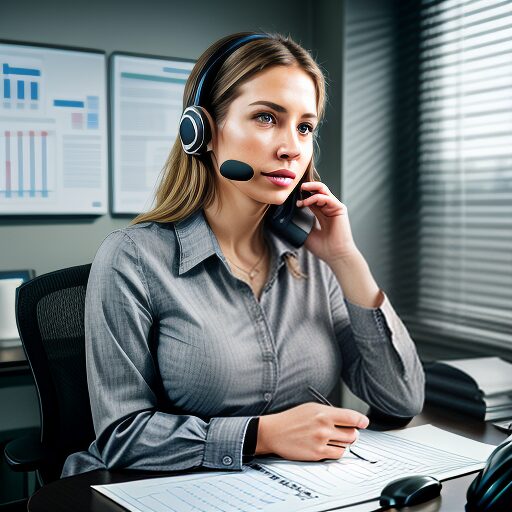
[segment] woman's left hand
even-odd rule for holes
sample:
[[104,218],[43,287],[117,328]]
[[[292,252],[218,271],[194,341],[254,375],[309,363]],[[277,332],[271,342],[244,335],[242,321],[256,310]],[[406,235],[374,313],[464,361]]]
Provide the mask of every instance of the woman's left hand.
[[300,189],[314,194],[303,200],[297,201],[297,207],[309,207],[318,221],[320,228],[315,224],[305,243],[305,247],[318,257],[328,263],[336,260],[345,258],[358,253],[352,234],[349,221],[347,207],[333,195],[325,184],[317,181],[313,182],[304,182]]

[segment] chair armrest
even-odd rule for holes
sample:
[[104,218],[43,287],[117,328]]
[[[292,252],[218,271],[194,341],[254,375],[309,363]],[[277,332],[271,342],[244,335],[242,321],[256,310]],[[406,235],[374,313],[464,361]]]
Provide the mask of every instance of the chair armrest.
[[5,445],[4,450],[4,456],[11,469],[17,472],[23,472],[34,471],[40,468],[48,459],[49,454],[42,447],[40,441],[38,427],[28,435],[12,440]]

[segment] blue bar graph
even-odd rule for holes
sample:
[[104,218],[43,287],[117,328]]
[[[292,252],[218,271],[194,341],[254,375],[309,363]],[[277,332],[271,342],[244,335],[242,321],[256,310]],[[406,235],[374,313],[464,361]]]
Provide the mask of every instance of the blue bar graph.
[[35,197],[36,186],[35,169],[35,149],[34,132],[30,130],[29,134],[30,140],[30,197]]
[[151,81],[171,83],[184,85],[186,83],[186,79],[177,78],[171,77],[167,77],[155,75],[141,74],[139,73],[121,72],[121,78],[125,78],[130,79]]
[[31,82],[31,100],[37,100],[38,98],[38,83],[36,82]]
[[23,135],[23,131],[18,131],[17,136],[18,134],[18,189],[19,187],[18,194],[19,197],[23,197],[24,193],[23,188],[23,138],[22,140]]
[[3,84],[4,82],[4,98],[8,99],[11,98],[11,93],[10,80],[8,79],[4,79]]
[[[52,169],[48,164],[49,152],[52,146],[47,142],[52,133],[44,130],[13,131],[7,130],[2,133],[5,140],[4,160],[0,169],[0,175],[2,180],[0,187],[0,194],[7,198],[36,198],[40,197],[48,199],[51,195],[51,185]],[[1,173],[1,169],[5,169],[5,174]],[[4,145],[4,141],[2,141],[2,148]]]
[[29,76],[41,76],[41,71],[36,69],[23,68],[11,67],[7,64],[3,63],[3,73],[4,75],[11,74]]
[[25,96],[24,89],[24,81],[20,80],[18,80],[17,83],[17,98],[23,100]]
[[88,113],[87,116],[87,128],[90,129],[94,129],[98,128],[99,125],[98,120],[98,114],[96,113]]
[[47,168],[47,132],[41,132],[42,138],[41,143],[42,141],[42,197],[48,197]]
[[6,130],[5,135],[5,148],[6,160],[5,164],[6,172],[6,181],[5,185],[6,193],[6,197],[11,197],[11,167],[10,144],[10,132]]
[[87,115],[87,129],[99,129],[99,96],[87,96],[87,106],[88,110]]
[[84,102],[82,101],[66,100],[54,100],[54,106],[59,107],[67,107],[80,108],[84,108],[85,106]]
[[87,96],[87,107],[91,110],[95,110],[95,111],[99,110],[99,97],[97,96]]
[[163,71],[166,72],[179,74],[183,74],[188,76],[191,72],[191,70],[177,68],[167,67],[163,67]]
[[[24,77],[37,77],[41,76],[41,70],[9,66],[9,64],[3,63],[2,68],[4,76],[3,85],[3,98],[12,100],[15,93],[17,101],[23,101],[30,98],[34,102],[39,100],[39,82],[35,79],[28,79]],[[4,105],[6,108],[10,108],[10,102],[5,102]],[[37,108],[37,104],[32,103],[31,108]],[[23,104],[18,103],[19,108],[23,106]]]

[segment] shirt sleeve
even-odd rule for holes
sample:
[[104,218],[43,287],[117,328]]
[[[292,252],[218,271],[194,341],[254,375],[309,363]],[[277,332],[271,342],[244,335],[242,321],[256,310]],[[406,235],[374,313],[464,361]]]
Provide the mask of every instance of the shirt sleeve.
[[394,310],[386,294],[380,308],[368,308],[353,304],[344,298],[341,288],[334,274],[330,273],[330,302],[334,331],[341,350],[343,359],[342,378],[353,393],[371,406],[384,414],[402,417],[410,417],[420,413],[424,402],[424,372],[414,344],[406,328]]
[[86,292],[85,324],[86,354],[88,385],[97,445],[106,468],[125,468],[152,471],[183,470],[199,466],[227,470],[241,470],[244,440],[250,417],[222,417],[205,419],[183,413],[173,414],[160,407],[162,385],[157,366],[150,349],[149,341],[155,318],[149,293],[135,242],[125,233],[116,230],[104,240],[93,262]]

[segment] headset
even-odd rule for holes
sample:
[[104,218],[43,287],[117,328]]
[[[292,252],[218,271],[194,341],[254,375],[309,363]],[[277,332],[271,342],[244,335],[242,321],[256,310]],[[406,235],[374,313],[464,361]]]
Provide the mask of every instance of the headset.
[[[179,127],[179,134],[184,153],[198,157],[205,155],[212,135],[212,131],[208,114],[204,107],[216,76],[222,65],[232,53],[242,46],[252,41],[260,39],[272,39],[268,34],[257,33],[238,37],[228,41],[217,50],[208,60],[198,75],[196,90],[191,105],[187,105],[182,114]],[[309,209],[300,209],[296,207],[296,200],[301,197],[300,182],[292,192],[287,200],[281,206],[272,205],[267,212],[265,221],[267,226],[276,234],[296,247],[303,245],[312,228],[316,218]],[[227,160],[220,165],[219,171],[221,175],[228,179],[238,181],[249,181],[254,175],[254,169],[248,164],[238,160]],[[302,197],[308,197],[309,193],[304,192]]]
[[215,78],[222,65],[232,53],[242,46],[254,40],[261,39],[270,39],[269,35],[261,33],[243,36],[228,41],[223,45],[210,57],[198,76],[197,83],[197,87],[193,99],[192,104],[187,106],[183,112],[180,120],[179,129],[179,134],[183,149],[188,155],[201,156],[207,152],[207,147],[211,139],[212,132],[209,120],[204,107],[207,98]]
[[496,447],[489,457],[484,468],[476,477],[467,490],[467,502],[465,508],[466,512],[472,512],[489,511],[498,512],[511,510],[512,505],[512,440],[509,436],[503,443]]

